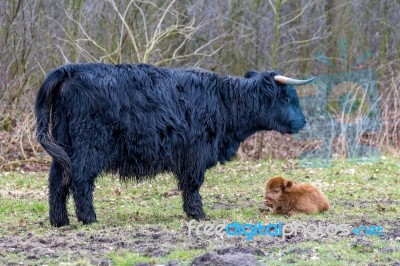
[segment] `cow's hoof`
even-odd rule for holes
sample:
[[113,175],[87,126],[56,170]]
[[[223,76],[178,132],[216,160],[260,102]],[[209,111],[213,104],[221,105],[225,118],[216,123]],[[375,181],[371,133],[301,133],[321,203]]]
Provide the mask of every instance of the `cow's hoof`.
[[84,225],[88,225],[94,223],[98,222],[97,221],[97,219],[93,219],[95,220],[89,220],[81,221]]
[[95,216],[82,217],[78,217],[78,220],[82,222],[82,223],[86,225],[91,224],[97,222],[96,216],[94,215]]
[[60,227],[64,226],[69,225],[69,221],[68,217],[64,218],[59,220],[60,219],[54,219],[50,218],[50,222],[52,226],[56,227]]
[[188,216],[187,214],[188,218],[197,220],[198,221],[206,221],[210,219],[204,214],[206,213],[202,212],[200,213],[188,214]]

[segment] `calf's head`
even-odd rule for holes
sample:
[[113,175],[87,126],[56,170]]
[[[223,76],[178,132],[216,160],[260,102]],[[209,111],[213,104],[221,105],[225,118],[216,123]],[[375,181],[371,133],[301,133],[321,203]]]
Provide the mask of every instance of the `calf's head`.
[[293,181],[285,180],[284,178],[280,177],[274,177],[267,182],[264,202],[267,207],[273,207],[279,205],[279,202],[284,192],[290,190],[290,188],[294,185]]

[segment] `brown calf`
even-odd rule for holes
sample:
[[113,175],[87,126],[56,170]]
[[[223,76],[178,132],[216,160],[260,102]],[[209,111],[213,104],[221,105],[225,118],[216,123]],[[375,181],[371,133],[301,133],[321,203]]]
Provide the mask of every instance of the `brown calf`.
[[266,206],[272,208],[274,214],[285,214],[292,215],[296,213],[309,213],[325,211],[329,209],[330,207],[328,200],[324,194],[318,189],[308,184],[298,184],[293,181],[287,180],[281,177],[274,177],[267,182],[264,202]]

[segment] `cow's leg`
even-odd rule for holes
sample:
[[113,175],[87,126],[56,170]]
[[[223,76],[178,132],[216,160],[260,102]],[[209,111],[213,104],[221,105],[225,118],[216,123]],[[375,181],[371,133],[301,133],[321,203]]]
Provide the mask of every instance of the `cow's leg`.
[[95,158],[97,157],[95,152],[91,153],[87,150],[85,153],[81,153],[78,157],[72,160],[72,173],[73,173],[71,185],[71,189],[72,193],[75,203],[75,209],[78,220],[84,224],[88,224],[96,222],[96,216],[93,204],[93,193],[95,186],[94,182],[97,176],[101,171],[102,162],[101,158]]
[[69,184],[64,186],[62,180],[63,177],[62,174],[63,171],[59,163],[58,163],[53,160],[50,171],[49,178],[49,209],[50,223],[54,226],[58,227],[68,225],[69,221],[67,211],[66,204],[69,192]]
[[204,172],[195,176],[190,177],[186,176],[179,179],[179,187],[182,191],[183,203],[183,209],[186,214],[189,218],[193,218],[197,220],[205,220],[206,216],[203,210],[202,204],[202,200],[201,196],[199,192],[200,188],[204,181]]
[[94,179],[95,178],[91,178],[86,180],[74,180],[72,183],[72,191],[75,203],[75,209],[77,217],[79,221],[83,222],[83,224],[89,224],[97,221],[96,216],[93,204]]

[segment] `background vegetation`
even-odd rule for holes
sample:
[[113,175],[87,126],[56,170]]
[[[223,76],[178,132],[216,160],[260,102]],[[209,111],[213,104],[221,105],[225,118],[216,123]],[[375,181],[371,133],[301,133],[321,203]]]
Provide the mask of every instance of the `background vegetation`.
[[[68,63],[85,62],[130,63],[146,62],[162,66],[195,66],[226,74],[242,76],[248,69],[263,70],[278,69],[286,75],[297,77],[371,69],[377,74],[382,125],[379,131],[365,137],[386,152],[395,152],[400,146],[400,111],[399,91],[400,79],[400,37],[398,26],[400,5],[398,1],[355,0],[351,1],[325,0],[272,0],[266,1],[234,0],[220,1],[202,0],[101,0],[95,1],[73,0],[56,1],[48,0],[11,0],[0,2],[0,169],[33,168],[31,162],[37,162],[43,155],[33,138],[34,122],[32,107],[35,95],[47,72],[56,67]],[[298,156],[308,145],[289,136],[284,136],[274,133],[259,133],[248,140],[242,147],[240,156],[244,158],[263,158],[267,157],[290,158]],[[337,138],[332,141],[334,153],[338,156],[346,155],[343,139]]]

